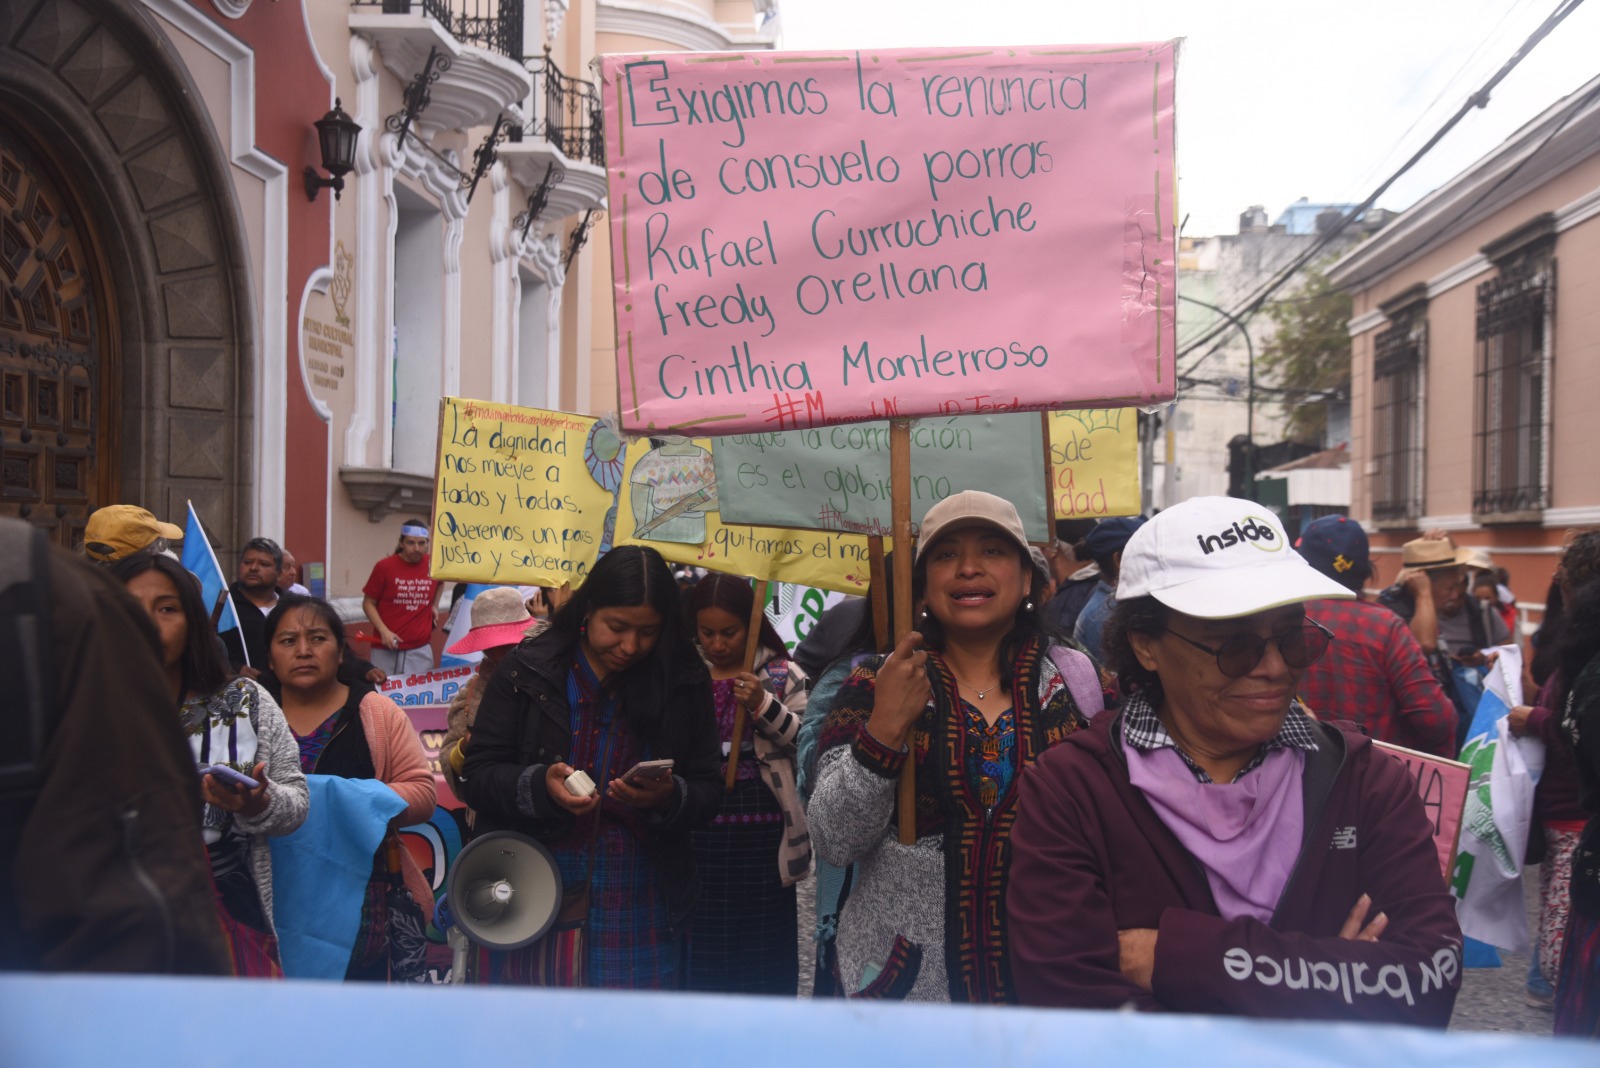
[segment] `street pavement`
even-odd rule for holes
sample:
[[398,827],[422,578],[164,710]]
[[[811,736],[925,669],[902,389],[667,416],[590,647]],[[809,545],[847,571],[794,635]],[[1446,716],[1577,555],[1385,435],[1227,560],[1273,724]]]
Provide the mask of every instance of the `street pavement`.
[[[1529,961],[1526,955],[1502,954],[1503,966],[1496,969],[1469,969],[1465,973],[1450,1026],[1450,1030],[1508,1032],[1551,1034],[1553,1016],[1549,1010],[1530,1007],[1525,998],[1525,984]],[[805,879],[798,886],[799,941],[798,948],[800,997],[811,997],[814,962],[812,935],[814,928],[814,879]],[[1525,890],[1530,912],[1530,930],[1536,930],[1538,886],[1538,868],[1533,868],[1525,875]]]
[[[1553,1012],[1528,1005],[1525,995],[1527,974],[1530,962],[1529,955],[1501,953],[1502,967],[1495,969],[1466,969],[1450,1026],[1452,1030],[1511,1032],[1542,1034],[1552,1034]],[[1530,932],[1536,933],[1537,925],[1539,868],[1533,866],[1524,873],[1524,888],[1529,910]]]

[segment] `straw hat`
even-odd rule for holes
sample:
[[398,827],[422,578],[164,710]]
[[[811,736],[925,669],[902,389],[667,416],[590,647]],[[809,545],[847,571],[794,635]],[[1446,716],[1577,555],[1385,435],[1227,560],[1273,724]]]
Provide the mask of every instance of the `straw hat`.
[[1472,550],[1459,549],[1448,538],[1419,538],[1405,543],[1402,548],[1402,567],[1416,570],[1438,569],[1466,565],[1472,557]]
[[471,628],[464,638],[447,648],[446,652],[457,655],[520,643],[528,630],[538,622],[527,611],[520,592],[516,588],[502,587],[484,591],[474,598],[471,605]]

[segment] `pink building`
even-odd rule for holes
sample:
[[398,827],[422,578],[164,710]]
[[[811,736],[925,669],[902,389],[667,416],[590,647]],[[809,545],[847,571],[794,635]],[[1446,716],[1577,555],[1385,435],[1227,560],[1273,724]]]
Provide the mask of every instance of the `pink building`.
[[[1556,103],[1492,152],[1341,259],[1329,277],[1352,294],[1352,513],[1368,527],[1377,553],[1392,553],[1421,531],[1443,527],[1459,545],[1488,549],[1523,602],[1542,603],[1563,540],[1570,529],[1600,525],[1600,421],[1594,408],[1600,397],[1600,82],[1599,77]],[[1399,560],[1378,556],[1382,582],[1392,580]]]

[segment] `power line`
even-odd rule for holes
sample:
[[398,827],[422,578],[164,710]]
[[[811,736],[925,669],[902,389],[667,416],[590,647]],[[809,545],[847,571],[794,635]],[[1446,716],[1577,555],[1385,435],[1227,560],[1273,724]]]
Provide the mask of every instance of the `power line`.
[[[1289,265],[1262,285],[1233,314],[1245,320],[1254,315],[1267,299],[1353,222],[1364,215],[1389,188],[1427,154],[1474,109],[1486,107],[1492,92],[1550,32],[1582,4],[1584,0],[1560,0],[1558,6],[1486,83],[1469,97],[1443,126],[1397,170],[1381,183],[1369,196],[1343,216]],[[1224,320],[1177,350],[1175,361],[1232,329],[1232,324]],[[1199,364],[1199,359],[1188,370]]]

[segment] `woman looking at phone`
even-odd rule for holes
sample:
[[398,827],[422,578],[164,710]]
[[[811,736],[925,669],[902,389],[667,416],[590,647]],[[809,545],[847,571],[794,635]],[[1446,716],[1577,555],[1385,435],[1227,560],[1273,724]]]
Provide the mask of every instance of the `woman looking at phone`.
[[[547,941],[565,935],[558,929],[524,950],[480,954],[471,966],[478,982],[650,989],[682,988],[686,979],[684,933],[699,885],[689,834],[715,816],[721,793],[719,754],[710,679],[684,632],[679,592],[662,557],[650,548],[624,545],[604,555],[542,634],[510,652],[487,684],[461,770],[462,799],[476,811],[476,831],[514,830],[536,838],[549,848],[560,866],[567,903],[581,903],[582,957],[548,969]],[[638,762],[672,759],[671,773],[623,778]],[[582,770],[593,790],[569,790],[568,779]]]
[[148,613],[160,639],[162,664],[198,766],[218,769],[202,775],[203,835],[210,861],[218,913],[228,942],[235,975],[282,977],[272,915],[272,863],[267,838],[292,833],[307,818],[308,792],[293,739],[278,704],[256,681],[236,676],[221,654],[195,578],[173,559],[157,554],[136,554],[113,563],[110,569]]
[[[285,594],[264,624],[271,669],[262,682],[277,695],[298,745],[300,765],[305,773],[382,781],[407,805],[391,822],[391,828],[427,822],[436,806],[436,788],[420,740],[407,715],[389,698],[375,691],[368,682],[342,682],[337,673],[346,636],[337,612],[324,600]],[[362,910],[362,921],[346,973],[346,979],[382,982],[389,978],[389,896],[391,884],[386,843],[377,848]],[[430,884],[404,848],[398,850],[405,885],[427,918],[434,902]],[[311,819],[321,816],[320,804]]]
[[[1024,766],[1083,725],[1079,700],[1095,712],[1101,695],[1093,665],[1081,651],[1054,643],[1042,628],[1038,593],[1045,580],[1032,563],[1020,518],[1012,504],[988,493],[965,490],[928,509],[915,555],[913,593],[925,603],[916,630],[902,637],[890,656],[860,663],[837,694],[823,729],[817,783],[808,812],[818,856],[837,866],[856,864],[856,877],[839,918],[836,948],[842,990],[849,996],[936,1001],[1014,1002],[1004,912],[1010,828],[1016,816],[1017,783]],[[915,844],[902,845],[897,835],[897,781],[907,760],[915,762]]]
[[714,572],[699,582],[687,598],[687,613],[710,674],[718,731],[724,754],[728,753],[736,714],[742,709],[747,724],[737,757],[735,784],[712,823],[694,834],[695,855],[703,886],[690,925],[690,987],[698,991],[795,995],[798,991],[796,884],[808,874],[811,856],[809,833],[796,786],[796,738],[806,707],[808,681],[803,671],[789,660],[786,647],[763,612],[753,672],[744,668],[755,595],[748,580]]

